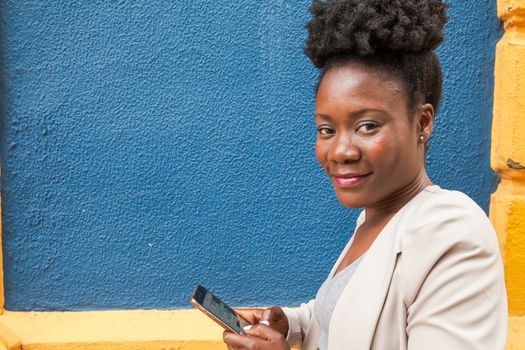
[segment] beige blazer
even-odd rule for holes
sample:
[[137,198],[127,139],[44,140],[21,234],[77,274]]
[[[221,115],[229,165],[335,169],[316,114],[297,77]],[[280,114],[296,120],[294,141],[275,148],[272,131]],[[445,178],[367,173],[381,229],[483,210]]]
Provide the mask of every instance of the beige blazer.
[[[335,307],[329,326],[328,350],[388,350],[409,349],[434,350],[478,349],[495,350],[504,349],[507,335],[507,302],[503,271],[496,234],[484,212],[468,197],[461,192],[444,190],[435,185],[428,187],[416,196],[391,219],[366,253],[357,269],[343,291]],[[287,339],[290,345],[305,350],[316,350],[319,328],[314,312],[315,299],[297,308],[285,308],[289,323],[289,333]],[[333,274],[351,244],[350,240],[332,269],[329,276]],[[358,219],[358,226],[364,221],[364,211]]]

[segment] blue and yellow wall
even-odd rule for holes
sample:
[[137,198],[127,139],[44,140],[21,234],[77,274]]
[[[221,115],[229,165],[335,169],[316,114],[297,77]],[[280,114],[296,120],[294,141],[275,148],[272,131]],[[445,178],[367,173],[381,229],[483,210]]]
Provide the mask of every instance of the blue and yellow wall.
[[[227,302],[237,306],[295,305],[312,297],[352,231],[357,212],[344,209],[338,202],[314,157],[313,90],[317,73],[301,52],[310,0],[198,1],[181,4],[159,1],[32,2],[0,1],[1,42],[0,105],[1,118],[3,291],[5,312],[0,317],[0,348],[37,349],[81,348],[86,349],[223,349],[220,329],[188,306],[188,297],[197,282],[209,287]],[[505,141],[509,125],[518,136],[524,129],[520,121],[510,119],[509,99],[519,105],[523,89],[508,97],[505,89],[512,84],[525,88],[525,81],[504,58],[521,42],[524,1],[501,1],[499,15],[513,21],[499,45],[494,96],[495,45],[503,33],[493,0],[478,1],[451,1],[445,42],[439,51],[445,75],[444,99],[430,147],[428,166],[432,179],[443,187],[463,190],[488,211],[499,232],[506,263],[511,311],[516,316],[525,314],[522,279],[523,227],[506,217],[524,217],[508,203],[522,202],[521,176],[499,160],[507,157],[517,164],[525,164],[519,137],[509,146]],[[513,339],[524,333],[518,316],[512,320]],[[519,66],[521,52],[509,58]],[[500,176],[503,180],[490,201]]]

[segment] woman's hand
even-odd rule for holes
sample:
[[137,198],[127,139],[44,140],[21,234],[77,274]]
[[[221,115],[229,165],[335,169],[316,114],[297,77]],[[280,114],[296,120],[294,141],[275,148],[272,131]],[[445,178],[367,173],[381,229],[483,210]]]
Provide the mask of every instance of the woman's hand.
[[[268,309],[235,309],[236,312],[252,325],[256,325],[260,323],[263,319],[269,322],[267,325],[276,330],[286,338],[288,331],[288,320],[284,312],[280,307],[275,306]],[[263,312],[265,314],[263,317]]]
[[283,334],[272,328],[263,324],[257,324],[250,329],[245,331],[247,335],[240,335],[226,331],[223,334],[223,339],[229,350],[291,350],[287,343]]

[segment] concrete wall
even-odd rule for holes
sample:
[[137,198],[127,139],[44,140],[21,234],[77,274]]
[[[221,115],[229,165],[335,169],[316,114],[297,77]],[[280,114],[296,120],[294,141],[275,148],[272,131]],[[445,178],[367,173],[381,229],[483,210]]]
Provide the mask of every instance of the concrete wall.
[[[316,73],[301,51],[309,1],[199,1],[179,2],[147,1],[129,2],[113,1],[26,2],[7,0],[1,2],[3,69],[1,137],[5,306],[8,310],[89,310],[93,309],[186,308],[193,285],[201,282],[233,305],[297,304],[312,297],[353,229],[356,212],[341,208],[314,158],[313,89]],[[495,179],[489,165],[493,81],[494,45],[501,34],[494,0],[452,2],[446,42],[439,51],[445,74],[444,100],[430,145],[429,168],[432,179],[441,186],[465,191],[487,210]]]

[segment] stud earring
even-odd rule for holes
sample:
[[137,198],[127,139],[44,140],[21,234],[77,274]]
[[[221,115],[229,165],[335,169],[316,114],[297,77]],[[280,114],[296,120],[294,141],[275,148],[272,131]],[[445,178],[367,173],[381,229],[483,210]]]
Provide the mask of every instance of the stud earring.
[[419,141],[422,142],[424,141],[424,137],[421,133],[419,136]]

